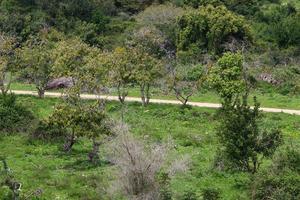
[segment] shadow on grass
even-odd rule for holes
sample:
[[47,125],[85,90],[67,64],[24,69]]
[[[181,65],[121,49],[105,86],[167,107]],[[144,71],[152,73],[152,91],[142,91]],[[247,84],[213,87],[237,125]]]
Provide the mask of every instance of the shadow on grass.
[[64,169],[69,170],[86,170],[95,169],[95,168],[107,166],[112,165],[109,161],[105,160],[101,160],[101,159],[95,162],[91,162],[87,159],[85,160],[76,160],[76,161],[72,163],[68,163],[68,164],[64,166]]

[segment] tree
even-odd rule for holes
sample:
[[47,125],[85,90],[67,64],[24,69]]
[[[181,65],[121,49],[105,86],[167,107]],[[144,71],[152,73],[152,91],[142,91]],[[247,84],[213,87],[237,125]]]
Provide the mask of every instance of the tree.
[[128,86],[133,83],[133,72],[134,66],[132,62],[132,57],[131,52],[127,49],[129,48],[125,48],[117,47],[112,53],[108,54],[107,55],[107,61],[105,64],[109,70],[109,81],[111,85],[116,87],[118,92],[118,98],[123,105],[128,94]]
[[22,105],[17,102],[17,97],[13,94],[8,94],[4,95],[0,95],[0,130],[2,133],[6,133],[10,134],[15,133],[25,133],[31,131],[31,128],[35,125],[36,119],[33,114],[29,109]]
[[262,115],[255,97],[253,110],[248,104],[248,96],[250,88],[243,66],[243,59],[241,54],[226,53],[218,60],[217,65],[213,67],[209,80],[212,87],[216,89],[222,100],[222,107],[220,111],[221,122],[218,132],[219,139],[224,149],[225,158],[229,160],[231,164],[239,169],[248,171],[254,173],[257,171],[261,163],[264,158],[272,156],[276,149],[281,143],[282,139],[281,132],[275,129],[270,131],[262,130],[259,126]]
[[259,1],[255,0],[184,0],[184,4],[191,6],[195,8],[199,8],[201,6],[211,5],[218,6],[222,5],[226,6],[229,10],[233,11],[239,14],[246,15],[253,15],[258,9]]
[[262,163],[263,159],[271,157],[282,142],[282,132],[276,129],[272,130],[262,130],[259,126],[262,115],[259,109],[259,105],[254,97],[255,104],[253,110],[248,104],[248,98],[247,93],[242,99],[242,100],[238,100],[235,106],[229,105],[226,102],[221,109],[220,116],[221,114],[221,124],[218,130],[218,136],[220,142],[224,148],[224,157],[231,163],[233,167],[253,173],[256,173]]
[[262,23],[262,27],[258,35],[268,42],[274,43],[278,45],[278,47],[282,49],[295,46],[295,47],[299,47],[300,43],[300,38],[299,34],[300,28],[300,13],[293,5],[289,4],[279,5],[275,4],[268,7],[257,14],[258,21]]
[[0,33],[0,88],[1,92],[3,95],[7,94],[8,91],[10,87],[12,67],[12,60],[14,53],[15,46],[15,42],[14,38],[4,35],[6,34]]
[[46,32],[41,32],[38,38],[33,38],[33,37],[26,42],[26,46],[22,47],[18,52],[19,62],[19,66],[21,66],[21,75],[25,77],[30,83],[34,83],[38,92],[39,98],[43,98],[47,84],[51,78],[53,62],[54,62],[53,57],[53,45],[49,39]]
[[144,26],[134,31],[128,42],[129,44],[127,45],[131,46],[135,46],[134,47],[146,52],[152,56],[157,57],[155,58],[160,58],[167,55],[168,54],[167,43],[168,43],[162,32],[153,26]]
[[[162,4],[149,6],[145,10],[141,12],[135,17],[138,25],[138,27],[142,27],[141,30],[146,30],[150,28],[150,31],[145,33],[153,33],[161,39],[159,40],[163,40],[160,45],[160,50],[162,50],[165,52],[162,52],[168,56],[173,56],[176,50],[176,29],[177,27],[176,20],[184,14],[184,9],[180,7],[177,7],[170,3],[168,4]],[[149,37],[149,34],[145,35]]]
[[218,61],[216,65],[212,67],[211,71],[209,75],[209,79],[208,81],[210,86],[218,93],[222,100],[222,104],[230,105],[234,106],[239,97],[244,93],[249,91],[248,84],[246,80],[245,73],[243,66],[243,58],[241,54],[225,53]]
[[150,98],[150,88],[155,82],[157,80],[162,76],[163,72],[163,66],[161,62],[148,54],[147,52],[134,48],[133,48],[129,51],[131,52],[133,69],[133,75],[134,82],[135,82],[139,85],[141,93],[141,97],[143,105],[145,105],[149,104]]
[[93,74],[88,71],[86,65],[91,57],[91,55],[98,55],[98,50],[89,46],[81,41],[80,39],[76,38],[72,38],[63,40],[56,43],[55,48],[53,54],[54,58],[53,69],[53,77],[72,77],[74,87],[72,88],[74,93],[80,94],[82,90],[88,87],[92,79]]
[[201,7],[196,10],[192,10],[188,12],[178,19],[177,24],[178,24],[178,28],[177,47],[178,51],[193,51],[197,54],[210,53],[218,55],[224,51],[224,47],[221,46],[232,39],[239,41],[241,43],[245,41],[251,41],[251,35],[249,29],[249,27],[243,17],[235,14],[230,11],[223,6],[214,7],[210,5],[207,6]]
[[99,146],[104,139],[111,133],[109,123],[109,119],[105,112],[104,107],[99,103],[92,105],[86,104],[80,100],[76,97],[73,99],[68,99],[73,102],[66,103],[62,105],[57,106],[53,114],[49,117],[49,122],[56,126],[60,127],[65,133],[66,141],[63,148],[64,151],[67,152],[71,151],[73,146],[76,142],[78,137],[86,137],[91,139],[93,143],[93,150],[88,154],[89,158],[92,162],[96,161],[98,154]]
[[185,106],[188,102],[191,96],[195,94],[199,89],[206,78],[206,73],[204,69],[205,68],[200,65],[184,65],[178,64],[171,72],[169,80],[169,86],[174,92],[177,99]]

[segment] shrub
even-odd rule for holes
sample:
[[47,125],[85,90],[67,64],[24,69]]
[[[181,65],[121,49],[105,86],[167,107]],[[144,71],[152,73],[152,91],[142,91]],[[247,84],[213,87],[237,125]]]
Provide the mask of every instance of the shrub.
[[205,188],[202,192],[203,199],[206,200],[216,200],[221,199],[220,197],[220,193],[218,189],[214,188]]
[[237,169],[254,173],[257,171],[263,159],[272,156],[277,148],[282,142],[282,136],[280,130],[261,130],[259,127],[260,120],[263,116],[259,110],[259,105],[254,97],[255,104],[253,110],[248,104],[247,96],[244,96],[242,102],[238,101],[235,106],[224,104],[221,110],[221,124],[219,128],[218,135],[220,141],[224,148],[224,152],[226,157]]
[[21,105],[16,102],[16,96],[14,95],[1,95],[0,98],[0,131],[7,132],[5,133],[18,132],[26,132],[30,130],[35,119],[35,118],[31,112]]
[[185,191],[183,195],[182,200],[198,200],[198,198],[196,192],[193,190],[187,190],[189,191]]
[[253,186],[252,191],[252,195],[257,199],[272,199],[281,200],[288,199],[293,200],[300,199],[300,170],[299,166],[300,158],[300,153],[299,149],[288,149],[279,153],[275,158],[271,167],[265,170],[260,173],[255,177]]
[[10,200],[29,199],[40,199],[39,197],[41,196],[43,192],[41,189],[37,189],[27,194],[24,193],[22,189],[22,183],[17,180],[16,179],[14,174],[12,170],[9,168],[7,163],[5,159],[0,157],[0,161],[3,166],[3,167],[0,165],[0,198],[4,200]]
[[171,165],[166,171],[164,167],[167,163],[167,154],[170,149],[171,144],[168,143],[162,144],[147,145],[144,141],[137,139],[130,133],[125,125],[121,124],[120,126],[115,126],[115,132],[120,135],[112,142],[111,149],[111,160],[116,166],[118,170],[118,180],[116,184],[118,190],[130,199],[157,200],[168,200],[172,199],[172,193],[169,186],[172,176],[179,172],[183,172],[187,170],[187,164],[188,160],[184,158],[173,163]]
[[203,6],[196,10],[192,10],[188,12],[179,18],[177,22],[178,26],[177,48],[181,51],[188,51],[192,47],[198,47],[200,51],[198,54],[200,54],[208,52],[213,54],[220,55],[224,50],[228,49],[228,44],[234,44],[234,49],[240,49],[241,43],[247,41],[251,41],[251,34],[247,23],[244,18],[230,11],[224,6],[220,6],[214,7],[209,5],[207,6]]
[[64,130],[60,127],[52,123],[48,120],[42,120],[38,123],[37,127],[33,133],[32,136],[33,139],[37,139],[45,141],[52,141],[57,139],[61,139],[62,135],[63,137],[63,132]]

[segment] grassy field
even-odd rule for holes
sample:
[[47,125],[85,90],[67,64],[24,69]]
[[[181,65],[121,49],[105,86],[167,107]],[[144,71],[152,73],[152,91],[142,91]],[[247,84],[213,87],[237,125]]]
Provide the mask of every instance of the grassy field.
[[[214,187],[219,189],[222,194],[222,198],[227,200],[248,199],[247,193],[250,177],[248,173],[226,172],[221,172],[213,169],[213,162],[218,145],[215,135],[218,117],[213,109],[193,108],[182,108],[178,106],[164,105],[150,105],[145,108],[137,103],[131,103],[126,106],[125,119],[133,133],[138,137],[147,138],[147,142],[162,142],[171,136],[174,140],[176,148],[169,156],[175,158],[188,154],[192,159],[192,166],[188,173],[178,175],[170,184],[175,195],[175,199],[179,199],[185,191],[193,190],[200,194],[202,189]],[[37,188],[43,189],[45,199],[70,199],[74,200],[99,199],[108,199],[106,191],[116,177],[112,176],[114,168],[106,163],[104,149],[100,149],[102,162],[96,165],[87,162],[87,154],[91,147],[91,143],[83,138],[75,147],[71,154],[66,154],[59,151],[60,143],[43,143],[39,141],[29,141],[26,135],[11,134],[0,138],[0,156],[5,156],[17,179],[23,183],[23,191],[31,191]],[[282,114],[266,114],[265,128],[280,127],[284,133],[285,145],[292,143],[300,143],[300,121],[298,116]],[[49,98],[42,100],[34,97],[20,96],[17,100],[31,109],[38,118],[45,118],[51,114],[54,106],[62,100]],[[115,119],[119,119],[121,114],[121,105],[116,102],[109,102],[107,108],[109,114]]]
[[[270,89],[268,92],[254,91],[251,96],[256,96],[262,107],[278,108],[289,109],[300,109],[300,96],[294,95],[284,95],[274,92]],[[199,102],[216,103],[220,103],[220,99],[214,92],[204,91],[205,92],[200,92],[191,97],[190,101]],[[161,90],[154,88],[152,90],[152,98],[172,100],[176,99],[173,93],[169,94],[162,94]],[[28,84],[18,83],[14,83],[10,86],[12,90],[36,90],[34,85]],[[138,88],[131,88],[129,91],[129,96],[136,97],[140,97],[140,92]],[[117,95],[116,91],[112,91],[112,95]]]

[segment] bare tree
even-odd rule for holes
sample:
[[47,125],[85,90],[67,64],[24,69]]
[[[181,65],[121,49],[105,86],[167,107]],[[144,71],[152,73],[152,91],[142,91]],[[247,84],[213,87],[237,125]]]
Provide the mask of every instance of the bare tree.
[[200,65],[185,65],[175,64],[174,68],[170,70],[170,74],[169,83],[170,90],[174,91],[176,98],[181,102],[183,106],[187,105],[187,104],[189,100],[199,89],[202,85],[206,78],[207,73],[208,70],[203,67]]
[[[160,181],[156,178],[158,174],[166,164],[168,151],[172,148],[172,142],[168,142],[163,144],[146,145],[143,141],[136,139],[133,135],[129,133],[128,126],[121,124],[115,128],[119,135],[113,143],[112,146],[112,161],[116,166],[118,170],[118,183],[116,184],[121,190],[124,195],[131,199],[142,200],[156,200],[161,199],[160,190],[163,187]],[[172,176],[179,171],[186,171],[188,168],[186,164],[188,160],[186,156],[182,161],[177,160],[173,166],[168,169],[166,173],[168,176]]]

